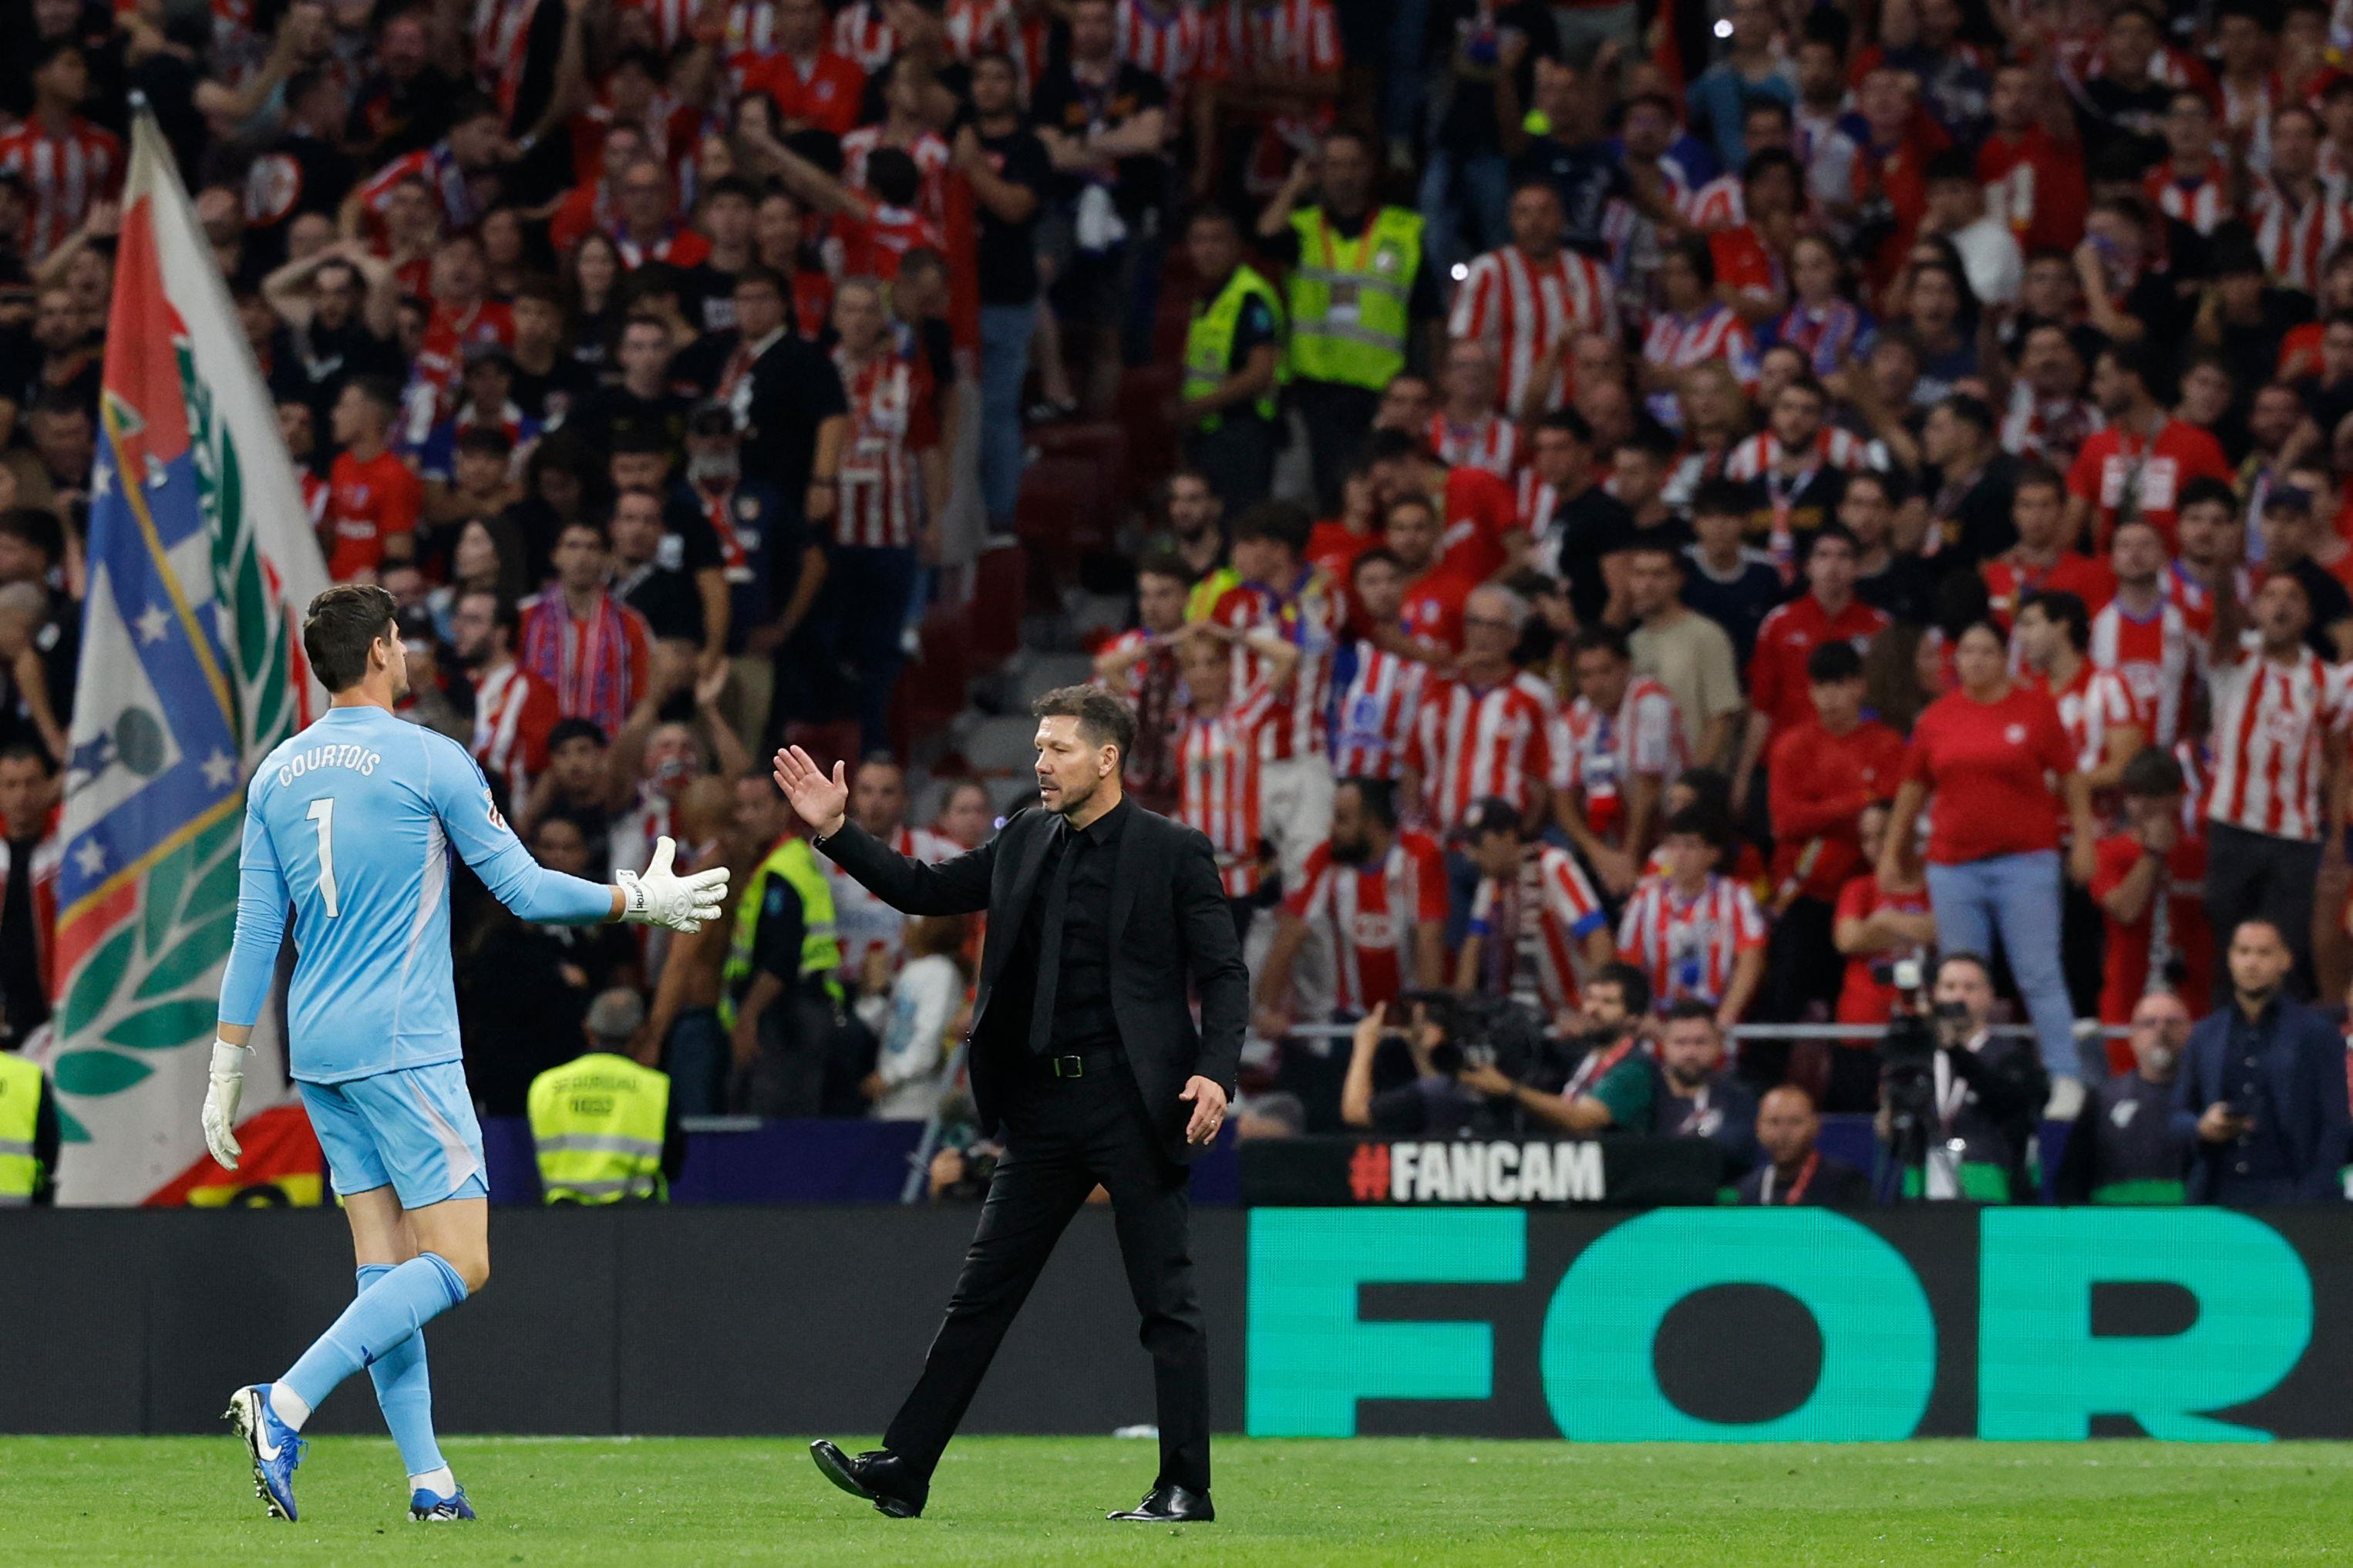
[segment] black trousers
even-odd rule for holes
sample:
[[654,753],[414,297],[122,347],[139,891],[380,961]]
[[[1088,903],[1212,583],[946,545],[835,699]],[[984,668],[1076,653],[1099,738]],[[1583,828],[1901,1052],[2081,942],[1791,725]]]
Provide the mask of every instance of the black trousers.
[[1335,515],[1341,508],[1345,477],[1363,449],[1382,396],[1379,391],[1338,383],[1302,380],[1293,383],[1290,394],[1305,428],[1319,516]]
[[1064,1229],[1098,1182],[1106,1189],[1132,1293],[1142,1320],[1140,1340],[1153,1360],[1160,1443],[1159,1485],[1178,1485],[1206,1494],[1209,1482],[1208,1359],[1189,1254],[1188,1173],[1164,1152],[1130,1072],[1115,1062],[1078,1079],[1058,1079],[1033,1069],[1005,1107],[1004,1146],[964,1268],[919,1379],[885,1433],[883,1445],[927,1478],[960,1423],[1006,1332]]
[[1229,413],[1216,431],[1193,431],[1185,437],[1184,447],[1187,463],[1198,469],[1223,503],[1225,517],[1230,521],[1267,496],[1271,487],[1279,444],[1276,426],[1254,416]]
[[2209,824],[2210,843],[2205,907],[2216,944],[2216,985],[2228,987],[2228,951],[2234,928],[2244,920],[2261,917],[2277,923],[2296,962],[2288,984],[2295,995],[2308,1000],[2315,993],[2311,945],[2314,887],[2321,858],[2321,845],[2249,831],[2223,822]]

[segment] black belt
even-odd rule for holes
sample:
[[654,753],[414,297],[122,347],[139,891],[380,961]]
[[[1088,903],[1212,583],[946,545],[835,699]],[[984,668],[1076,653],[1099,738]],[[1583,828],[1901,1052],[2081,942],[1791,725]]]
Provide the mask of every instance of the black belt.
[[1080,1051],[1033,1055],[1029,1058],[1034,1074],[1061,1079],[1076,1079],[1103,1074],[1124,1064],[1124,1053],[1115,1045],[1082,1047]]

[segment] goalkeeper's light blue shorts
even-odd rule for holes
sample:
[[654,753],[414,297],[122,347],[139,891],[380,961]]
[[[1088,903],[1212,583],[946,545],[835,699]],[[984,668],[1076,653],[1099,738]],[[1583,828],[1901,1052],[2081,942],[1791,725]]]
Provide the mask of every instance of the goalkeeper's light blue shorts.
[[404,1209],[411,1210],[456,1198],[488,1196],[482,1139],[461,1062],[447,1061],[327,1084],[298,1082],[304,1107],[327,1160],[334,1191],[342,1196],[391,1185]]

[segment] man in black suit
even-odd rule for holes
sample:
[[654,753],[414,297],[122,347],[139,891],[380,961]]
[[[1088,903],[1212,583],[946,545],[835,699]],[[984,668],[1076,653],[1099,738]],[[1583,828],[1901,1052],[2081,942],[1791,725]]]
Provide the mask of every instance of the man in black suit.
[[[811,1446],[827,1478],[894,1518],[921,1513],[932,1472],[1059,1236],[1098,1182],[1107,1190],[1155,1376],[1160,1437],[1160,1473],[1140,1506],[1110,1518],[1155,1523],[1210,1521],[1208,1360],[1189,1258],[1187,1163],[1216,1137],[1232,1091],[1248,1012],[1248,976],[1208,839],[1124,799],[1121,773],[1135,726],[1127,706],[1096,687],[1070,687],[1039,699],[1036,769],[1043,809],[1018,814],[991,843],[937,867],[898,855],[848,821],[845,767],[828,776],[797,746],[776,754],[776,780],[815,834],[811,843],[889,905],[913,915],[988,912],[989,923],[969,1040],[970,1079],[983,1134],[1002,1132],[1003,1151],[960,1279],[920,1377],[876,1450],[850,1458],[825,1440]],[[1198,1031],[1188,1003],[1187,975],[1202,1006]]]
[[2192,1030],[2173,1095],[2173,1123],[2183,1140],[2196,1140],[2187,1192],[2189,1201],[2239,1205],[2338,1200],[2338,1171],[2347,1160],[2349,1112],[2343,1040],[2321,1015],[2282,994],[2295,958],[2284,935],[2268,920],[2249,919],[2233,929],[2227,954],[2234,1001],[2200,1021]]

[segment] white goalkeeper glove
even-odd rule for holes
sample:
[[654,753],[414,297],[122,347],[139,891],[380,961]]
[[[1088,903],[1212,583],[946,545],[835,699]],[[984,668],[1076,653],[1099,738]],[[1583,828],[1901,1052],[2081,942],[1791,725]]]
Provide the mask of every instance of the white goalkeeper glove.
[[224,1168],[236,1170],[242,1150],[233,1132],[242,1092],[242,1062],[248,1049],[216,1038],[213,1050],[207,1089],[202,1110],[201,1123],[205,1141],[214,1159]]
[[727,892],[729,871],[723,865],[681,877],[671,869],[676,847],[670,837],[659,837],[648,867],[642,874],[622,869],[616,878],[625,896],[623,921],[658,925],[686,933],[697,931],[704,921],[718,918]]

